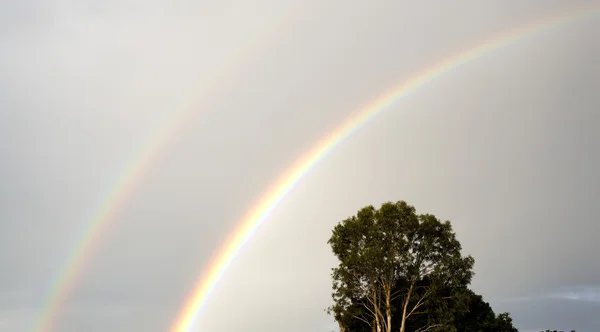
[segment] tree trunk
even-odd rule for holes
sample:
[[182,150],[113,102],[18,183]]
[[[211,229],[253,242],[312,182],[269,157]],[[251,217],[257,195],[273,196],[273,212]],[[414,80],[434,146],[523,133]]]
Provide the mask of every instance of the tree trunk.
[[413,280],[410,285],[406,298],[403,305],[403,312],[401,322],[400,332],[405,332],[405,326],[407,315],[407,310],[413,288],[415,281]]
[[392,330],[392,324],[391,301],[391,285],[387,285],[390,287],[387,287],[385,297],[386,295],[386,315],[387,321],[386,332],[391,332]]
[[377,295],[377,289],[375,288],[373,289],[374,295],[374,310],[376,325],[377,332],[382,332],[381,330],[380,313],[379,298]]

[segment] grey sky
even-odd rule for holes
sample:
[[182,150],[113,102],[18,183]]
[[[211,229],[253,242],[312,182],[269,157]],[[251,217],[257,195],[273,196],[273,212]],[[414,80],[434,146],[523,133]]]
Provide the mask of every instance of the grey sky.
[[[384,91],[442,59],[512,27],[594,1],[370,1],[221,1],[197,3],[193,1],[24,1],[0,2],[0,281],[0,331],[25,332],[40,308],[52,280],[87,222],[94,217],[118,177],[153,134],[175,113],[196,108],[196,116],[149,168],[86,260],[83,276],[60,315],[56,331],[166,331],[210,259],[239,220],[287,166],[346,117]],[[452,221],[466,253],[476,257],[474,288],[498,311],[509,311],[522,331],[550,328],[590,331],[599,324],[600,268],[597,261],[600,208],[596,202],[600,194],[600,94],[600,15],[519,41],[467,64],[416,91],[373,120],[325,158],[278,207],[224,276],[197,321],[196,331],[332,331],[336,325],[322,310],[330,304],[330,268],[336,263],[326,243],[333,225],[365,205],[403,199],[425,211]],[[254,55],[243,57],[241,69],[211,88],[218,93],[202,100],[208,74],[220,70],[241,46],[291,10],[300,8]]]

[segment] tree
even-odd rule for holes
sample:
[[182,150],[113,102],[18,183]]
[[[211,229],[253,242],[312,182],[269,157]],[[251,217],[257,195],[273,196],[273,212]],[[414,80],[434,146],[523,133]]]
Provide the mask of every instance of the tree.
[[497,318],[489,303],[484,301],[482,296],[476,294],[470,290],[468,290],[467,310],[464,311],[458,314],[455,320],[455,325],[458,331],[467,332],[496,332],[498,324],[497,322]]
[[[437,315],[429,314],[423,325],[417,328],[421,331],[438,330],[452,319],[439,314],[443,309],[456,304],[472,278],[473,257],[461,255],[461,246],[456,238],[449,221],[442,222],[430,214],[416,215],[415,208],[402,201],[394,203],[386,202],[378,209],[368,206],[358,211],[357,215],[346,219],[336,225],[328,242],[340,264],[332,271],[334,305],[330,308],[344,332],[352,318],[360,320],[378,332],[391,332],[394,325],[393,314],[397,319],[399,332],[405,332],[410,319],[417,322],[416,316],[423,314],[422,309],[428,306],[439,310]],[[358,315],[355,311],[354,303],[360,304],[363,311]],[[359,303],[353,299],[363,299]]]
[[[347,219],[334,228],[332,237],[329,242],[341,262],[338,267],[334,269],[332,274],[334,291],[332,295],[335,304],[329,309],[337,320],[341,330],[346,330],[348,318],[358,319],[372,326],[378,332],[385,331],[390,332],[392,327],[388,323],[387,314],[391,318],[391,294],[385,290],[390,290],[394,275],[393,266],[387,262],[389,258],[382,243],[391,243],[382,232],[376,216],[377,212],[374,207],[369,206],[360,210],[356,216]],[[362,310],[359,315],[351,304],[356,303],[350,299],[359,299]],[[382,303],[388,303],[387,309],[382,310]]]
[[493,331],[504,332],[518,332],[518,329],[515,328],[512,323],[512,318],[511,318],[509,313],[505,312],[500,314],[496,317],[495,326],[495,330]]
[[365,301],[360,299],[353,299],[349,305],[345,308],[337,305],[334,305],[327,309],[327,313],[333,315],[339,326],[340,332],[372,332],[371,324],[367,322],[368,316],[361,301]]
[[[507,312],[496,316],[489,303],[485,302],[482,296],[475,294],[472,290],[462,287],[453,289],[444,289],[440,291],[425,305],[421,307],[422,314],[415,317],[407,324],[407,331],[416,331],[421,327],[427,325],[428,321],[444,322],[444,326],[437,329],[439,331],[478,332],[515,332],[519,331],[512,325],[512,320]],[[452,301],[444,300],[448,295],[453,293],[456,295]]]

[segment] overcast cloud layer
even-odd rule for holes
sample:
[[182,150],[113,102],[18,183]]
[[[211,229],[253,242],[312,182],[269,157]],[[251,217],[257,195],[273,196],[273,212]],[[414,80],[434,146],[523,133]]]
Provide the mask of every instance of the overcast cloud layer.
[[[166,331],[213,255],[244,214],[291,163],[349,115],[397,83],[402,82],[429,65],[510,28],[594,1],[322,1],[210,1],[57,1],[24,0],[0,3],[0,290],[0,331],[26,332],[41,309],[50,285],[82,231],[101,207],[119,177],[158,130],[178,113],[193,110],[193,115],[148,168],[86,260],[81,282],[75,286],[58,318],[56,331]],[[279,206],[233,264],[211,296],[195,327],[196,331],[327,332],[338,328],[324,310],[330,303],[330,269],[336,263],[326,243],[333,225],[367,205],[405,199],[418,209],[452,221],[465,251],[476,258],[474,287],[498,312],[510,311],[519,329],[575,329],[579,332],[594,331],[600,324],[599,205],[600,189],[600,14],[516,42],[456,69],[398,102],[336,148]],[[208,79],[230,68],[234,58],[238,68],[217,82]],[[241,55],[244,43],[255,38],[263,45]]]

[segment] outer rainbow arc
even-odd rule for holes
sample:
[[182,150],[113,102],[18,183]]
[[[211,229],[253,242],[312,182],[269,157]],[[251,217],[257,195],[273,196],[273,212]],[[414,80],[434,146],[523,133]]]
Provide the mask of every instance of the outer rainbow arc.
[[[150,166],[181,132],[192,123],[191,119],[197,114],[198,108],[190,108],[191,99],[179,106],[180,111],[150,139],[149,143],[135,156],[130,164],[120,176],[97,213],[87,225],[71,250],[68,257],[54,280],[39,317],[32,323],[31,332],[46,332],[52,330],[57,314],[83,273],[83,269],[86,259],[99,244],[99,238],[109,225],[124,203],[133,193],[148,171]],[[267,44],[275,39],[283,27],[290,24],[303,12],[304,8],[291,7],[278,19],[240,48],[238,52],[216,69],[200,89],[203,93],[202,97],[210,96],[225,84],[227,78],[240,69],[246,60],[265,48]]]
[[288,169],[242,220],[237,230],[225,244],[221,252],[209,267],[206,273],[198,281],[194,290],[171,329],[171,332],[189,332],[201,309],[222,276],[247,242],[267,218],[271,212],[313,167],[346,138],[364,125],[375,116],[397,101],[420,87],[459,66],[469,61],[484,55],[489,52],[507,45],[521,38],[526,37],[546,28],[554,27],[585,16],[596,14],[600,6],[596,5],[585,8],[515,29],[451,57],[444,59],[440,62],[429,67],[381,96],[346,120],[335,130],[319,142]]

